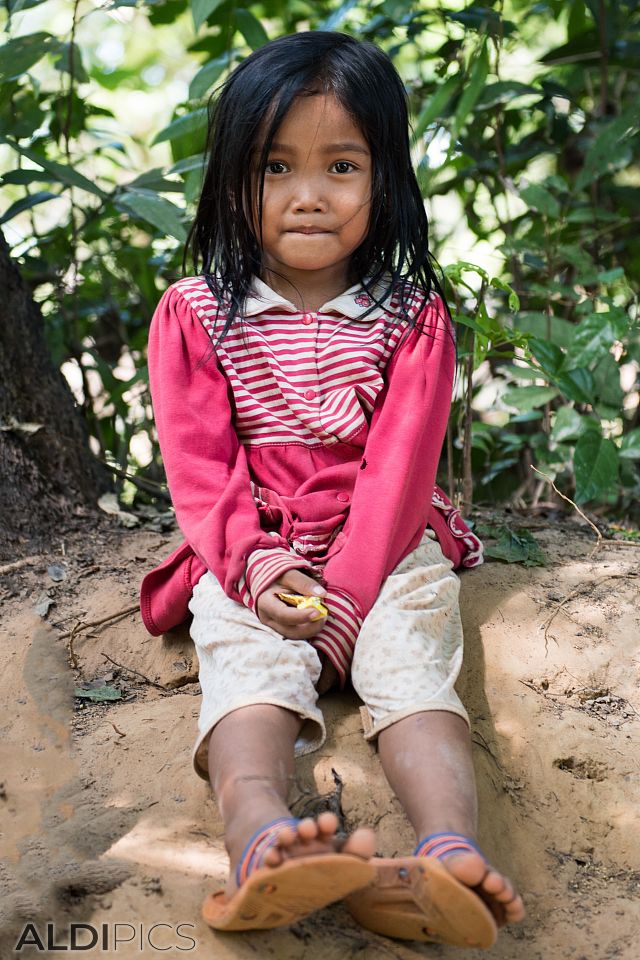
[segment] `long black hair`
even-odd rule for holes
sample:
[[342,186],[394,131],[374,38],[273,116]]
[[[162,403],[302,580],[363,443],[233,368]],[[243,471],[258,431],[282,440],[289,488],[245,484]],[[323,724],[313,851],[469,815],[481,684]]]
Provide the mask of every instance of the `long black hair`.
[[184,269],[190,247],[196,274],[202,272],[219,305],[216,320],[222,315],[227,320],[218,340],[223,339],[237,315],[242,316],[242,305],[250,290],[252,277],[261,273],[261,247],[246,211],[256,210],[261,223],[265,166],[277,130],[296,97],[318,93],[333,94],[361,130],[372,154],[372,181],[371,212],[367,235],[351,257],[350,274],[371,297],[372,304],[363,315],[383,304],[393,292],[398,301],[398,315],[412,327],[419,312],[415,310],[416,296],[425,304],[434,289],[446,300],[438,280],[428,242],[428,220],[411,161],[407,101],[402,81],[388,56],[375,45],[335,31],[308,31],[277,38],[257,50],[239,64],[209,101],[208,160],[196,216],[185,248]]

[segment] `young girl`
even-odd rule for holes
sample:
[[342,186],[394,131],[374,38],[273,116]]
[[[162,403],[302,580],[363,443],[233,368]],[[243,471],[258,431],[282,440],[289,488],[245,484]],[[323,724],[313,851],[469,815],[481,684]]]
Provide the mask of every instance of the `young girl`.
[[[156,636],[189,618],[199,659],[202,705],[193,759],[196,772],[211,783],[224,821],[231,871],[226,891],[207,896],[202,913],[212,928],[233,930],[281,926],[342,898],[361,925],[388,936],[490,947],[498,926],[523,918],[523,904],[509,880],[487,863],[475,842],[476,802],[467,714],[453,687],[463,657],[457,579],[451,567],[481,563],[483,549],[434,482],[450,405],[455,349],[451,320],[429,260],[426,214],[411,164],[404,88],[390,60],[375,46],[338,33],[317,31],[287,36],[265,45],[241,63],[225,83],[211,115],[206,176],[191,239],[198,275],[175,283],[164,293],[151,324],[148,360],[156,423],[176,515],[186,542],[142,582],[141,607],[146,627]],[[333,813],[300,821],[291,817],[286,803],[296,756],[318,749],[326,736],[318,695],[349,679],[365,705],[365,738],[377,741],[382,767],[416,832],[418,844],[412,856],[375,859],[373,831],[361,827],[340,845]],[[320,598],[327,611],[288,605],[286,594]]]

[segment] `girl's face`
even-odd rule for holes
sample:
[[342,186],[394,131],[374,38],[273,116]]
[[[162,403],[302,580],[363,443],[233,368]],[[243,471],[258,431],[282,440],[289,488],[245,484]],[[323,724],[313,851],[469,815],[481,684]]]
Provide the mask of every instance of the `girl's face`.
[[264,174],[262,233],[263,265],[267,272],[271,269],[298,283],[310,280],[312,271],[319,271],[315,279],[339,284],[348,282],[350,257],[366,236],[370,214],[372,179],[372,159],[367,141],[350,116],[333,95],[316,94],[296,98],[276,133]]

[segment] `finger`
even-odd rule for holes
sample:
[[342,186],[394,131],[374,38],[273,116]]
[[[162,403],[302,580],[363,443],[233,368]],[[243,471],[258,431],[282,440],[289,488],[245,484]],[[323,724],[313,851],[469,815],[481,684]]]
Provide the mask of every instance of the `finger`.
[[277,621],[281,622],[288,627],[294,628],[306,624],[310,619],[309,614],[318,612],[311,609],[302,609],[288,604],[282,600],[269,588],[260,599],[260,608],[262,613],[268,617]]
[[326,590],[316,579],[296,569],[287,571],[279,577],[277,582],[283,585],[285,589],[283,592],[295,592],[304,595],[320,597],[326,595]]
[[281,636],[286,639],[300,641],[307,641],[312,640],[319,631],[318,624],[310,624],[297,627],[289,627],[274,621],[262,621]]

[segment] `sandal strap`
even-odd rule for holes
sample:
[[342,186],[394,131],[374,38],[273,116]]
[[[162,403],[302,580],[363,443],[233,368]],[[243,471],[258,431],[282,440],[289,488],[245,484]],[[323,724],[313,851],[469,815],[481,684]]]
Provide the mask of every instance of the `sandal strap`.
[[272,821],[256,831],[247,843],[236,869],[236,881],[239,888],[259,864],[266,851],[276,844],[278,836],[284,827],[290,826],[296,828],[300,820],[292,817],[283,816]]
[[444,860],[455,853],[476,851],[485,859],[484,855],[476,843],[471,839],[460,834],[446,832],[429,835],[418,844],[414,852],[414,856],[432,857],[439,860]]

